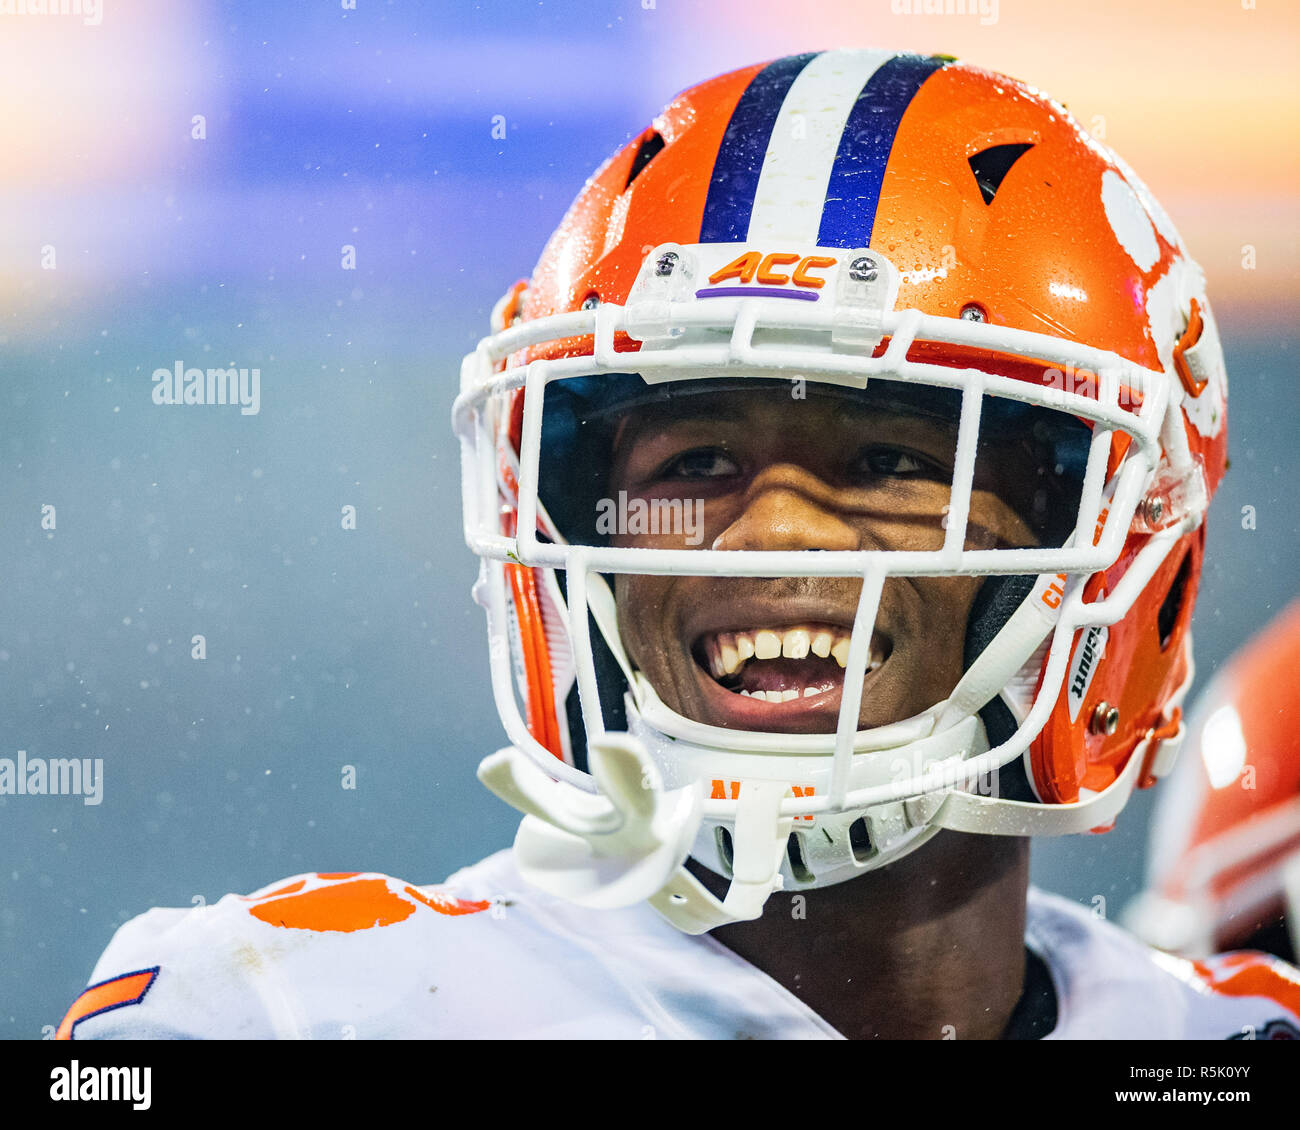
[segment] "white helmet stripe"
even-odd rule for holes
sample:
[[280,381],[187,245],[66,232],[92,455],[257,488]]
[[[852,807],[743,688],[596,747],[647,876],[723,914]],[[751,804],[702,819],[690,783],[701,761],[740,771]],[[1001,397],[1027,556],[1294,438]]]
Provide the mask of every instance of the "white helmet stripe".
[[787,92],[771,134],[755,196],[748,232],[748,241],[816,244],[828,185],[847,119],[862,89],[880,66],[894,57],[895,52],[877,50],[835,50],[821,53],[804,67]]

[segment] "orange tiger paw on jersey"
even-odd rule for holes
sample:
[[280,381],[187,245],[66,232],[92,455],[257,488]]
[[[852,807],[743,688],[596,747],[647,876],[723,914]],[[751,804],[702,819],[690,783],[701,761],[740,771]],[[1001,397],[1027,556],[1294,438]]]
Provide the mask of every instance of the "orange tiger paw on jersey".
[[272,926],[321,932],[350,932],[395,924],[409,918],[420,905],[450,916],[477,913],[489,908],[489,902],[463,900],[437,890],[425,893],[408,884],[385,877],[358,878],[361,872],[345,873],[320,873],[261,896],[241,896],[256,904],[248,909],[251,915]]

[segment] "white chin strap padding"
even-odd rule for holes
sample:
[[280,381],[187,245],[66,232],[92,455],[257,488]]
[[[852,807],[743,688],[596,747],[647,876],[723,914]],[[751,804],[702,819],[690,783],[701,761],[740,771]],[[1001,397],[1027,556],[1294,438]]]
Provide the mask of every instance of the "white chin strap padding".
[[626,907],[646,900],[664,887],[686,859],[701,819],[702,791],[696,784],[664,794],[658,772],[638,740],[622,733],[604,734],[591,742],[588,752],[591,771],[601,791],[598,795],[583,794],[550,778],[530,757],[511,746],[497,752],[480,763],[478,778],[498,797],[525,814],[515,839],[514,856],[521,875],[527,882],[551,894],[584,906],[602,909]]
[[741,783],[734,826],[732,876],[725,899],[721,902],[684,868],[679,869],[667,885],[650,899],[650,904],[675,927],[689,934],[701,934],[720,926],[759,918],[769,895],[784,886],[780,869],[793,821],[792,817],[780,815],[780,806],[789,786],[781,782],[746,780]]

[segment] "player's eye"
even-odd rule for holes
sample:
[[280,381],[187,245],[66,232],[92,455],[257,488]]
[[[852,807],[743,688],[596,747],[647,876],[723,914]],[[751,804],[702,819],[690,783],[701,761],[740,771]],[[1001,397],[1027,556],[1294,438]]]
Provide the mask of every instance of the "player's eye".
[[724,450],[714,447],[702,447],[689,450],[675,457],[663,465],[654,477],[659,480],[689,480],[723,478],[740,474],[739,466]]
[[908,450],[895,447],[873,447],[862,450],[854,466],[856,476],[864,478],[893,477],[897,478],[918,477],[930,477],[940,473],[942,469],[932,460]]

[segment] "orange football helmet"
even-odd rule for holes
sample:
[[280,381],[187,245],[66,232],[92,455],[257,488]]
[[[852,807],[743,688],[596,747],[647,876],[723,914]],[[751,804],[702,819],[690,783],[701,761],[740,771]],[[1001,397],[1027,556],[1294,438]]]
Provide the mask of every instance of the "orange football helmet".
[[1125,913],[1125,924],[1152,945],[1198,958],[1228,948],[1263,948],[1293,962],[1300,944],[1300,690],[1289,679],[1300,667],[1300,601],[1295,602],[1231,659],[1208,686],[1191,714],[1188,747],[1158,800],[1151,828],[1147,888]]
[[[756,916],[771,889],[839,882],[912,851],[942,827],[999,834],[1056,834],[1108,827],[1132,789],[1169,771],[1181,732],[1180,703],[1192,676],[1189,624],[1202,564],[1204,512],[1225,468],[1227,378],[1203,276],[1165,212],[1126,164],[1036,88],[944,57],[840,49],[738,69],[689,89],[591,177],[547,245],[530,280],[516,284],[494,311],[493,334],[465,359],[453,420],[462,442],[466,540],[483,561],[476,595],[487,611],[496,702],[513,747],[484,763],[479,776],[527,815],[515,845],[526,875],[551,889],[599,906],[644,897],[685,930]],[[929,552],[617,548],[585,533],[554,485],[555,468],[601,477],[600,462],[564,443],[583,430],[586,407],[627,403],[694,380],[803,381],[818,388],[945,390],[960,403],[957,454],[942,547]],[[626,655],[608,575],[620,572],[762,577],[851,576],[863,581],[834,734],[788,735],[704,725],[670,710]],[[887,577],[961,574],[986,578],[965,638],[965,673],[949,698],[915,717],[859,733],[856,723],[881,588]],[[974,464],[987,428],[1005,429],[1027,405],[1086,428],[1076,467],[1060,452],[1055,473],[1077,478],[1063,538],[1032,547],[972,548],[966,539]],[[688,851],[734,882],[723,905],[679,867]],[[619,782],[639,766],[658,801],[631,805]]]

